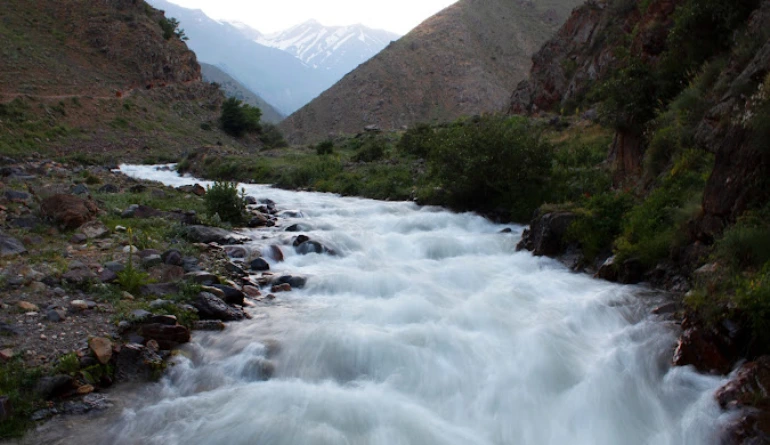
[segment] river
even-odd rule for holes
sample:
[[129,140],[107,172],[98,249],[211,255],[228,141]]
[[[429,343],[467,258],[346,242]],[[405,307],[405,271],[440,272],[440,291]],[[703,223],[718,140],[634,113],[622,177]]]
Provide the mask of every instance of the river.
[[[275,200],[279,208],[301,210],[303,218],[283,220],[283,227],[299,222],[308,226],[307,235],[334,249],[339,255],[299,255],[285,247],[286,262],[271,264],[273,271],[308,276],[307,286],[249,310],[254,319],[230,324],[223,333],[197,333],[161,382],[143,389],[96,433],[70,443],[152,444],[303,445],[337,444],[386,445],[573,445],[712,444],[726,418],[712,398],[723,379],[669,366],[678,328],[650,313],[660,298],[641,287],[620,286],[572,273],[556,261],[514,251],[523,227],[496,225],[474,214],[459,214],[403,202],[382,202],[325,194],[285,191],[257,185],[244,185],[247,195]],[[147,166],[121,166],[126,174],[175,186],[200,182]],[[249,231],[257,244],[286,241],[293,235],[279,230]],[[273,377],[265,381],[263,370],[273,368]]]

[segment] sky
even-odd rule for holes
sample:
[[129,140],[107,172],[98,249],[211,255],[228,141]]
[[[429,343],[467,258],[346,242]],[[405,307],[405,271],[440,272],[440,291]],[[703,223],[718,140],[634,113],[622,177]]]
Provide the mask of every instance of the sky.
[[327,26],[361,24],[378,29],[383,29],[403,35],[429,17],[458,0],[268,0],[168,0],[185,8],[201,9],[212,18],[220,20],[231,20],[245,23],[265,34],[281,31],[310,19],[314,19]]

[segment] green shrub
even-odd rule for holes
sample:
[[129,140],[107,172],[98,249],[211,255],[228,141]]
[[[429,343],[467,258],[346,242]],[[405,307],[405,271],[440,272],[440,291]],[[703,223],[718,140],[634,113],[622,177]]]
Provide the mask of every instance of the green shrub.
[[213,129],[212,125],[208,122],[205,122],[200,124],[200,129],[204,131],[212,131]]
[[760,273],[742,280],[736,291],[734,300],[737,308],[741,310],[744,315],[748,317],[754,340],[762,349],[767,350],[770,343],[770,263],[766,263]]
[[27,367],[21,358],[17,356],[0,366],[0,393],[8,397],[13,410],[10,417],[0,422],[0,438],[4,439],[22,436],[26,430],[32,423],[29,418],[35,409],[40,408],[43,402],[35,390],[35,386],[43,373],[40,368]]
[[475,122],[460,122],[437,131],[428,162],[428,179],[432,186],[424,197],[429,203],[446,205],[463,210],[505,211],[516,221],[528,220],[547,195],[554,148],[542,139],[539,131],[524,118],[510,118],[494,116],[486,116]]
[[159,20],[159,24],[163,32],[164,39],[168,40],[174,37],[184,41],[188,40],[183,29],[179,28],[180,23],[177,19],[173,18],[168,18],[164,17]]
[[578,217],[572,224],[568,230],[567,237],[579,243],[587,260],[592,261],[600,254],[605,251],[611,251],[613,242],[620,233],[623,225],[623,219],[633,205],[633,197],[627,193],[620,193],[606,192],[590,197],[581,210],[577,212]]
[[283,135],[277,126],[273,124],[269,123],[263,123],[260,138],[266,148],[284,148],[289,146],[288,142],[285,140]]
[[403,134],[396,146],[398,152],[407,155],[422,158],[428,157],[432,145],[435,132],[430,125],[421,123],[410,128]]
[[321,156],[326,155],[332,154],[334,151],[334,144],[332,140],[327,140],[317,144],[315,148],[317,155]]
[[747,269],[756,270],[770,260],[770,206],[763,209],[751,211],[742,216],[736,224],[729,228],[715,244],[714,256],[717,261],[736,270],[742,271]]
[[219,215],[220,220],[226,222],[233,224],[240,224],[245,220],[246,212],[245,191],[238,192],[237,183],[224,181],[215,181],[214,185],[207,188],[207,192],[204,197],[205,205],[209,216]]
[[373,162],[384,158],[386,154],[388,146],[387,142],[383,138],[375,136],[369,136],[363,144],[358,150],[358,152],[350,159],[354,162]]
[[258,107],[253,107],[235,98],[228,98],[223,104],[220,119],[220,125],[223,131],[234,137],[241,137],[247,133],[259,133],[262,127],[260,123],[261,111]]

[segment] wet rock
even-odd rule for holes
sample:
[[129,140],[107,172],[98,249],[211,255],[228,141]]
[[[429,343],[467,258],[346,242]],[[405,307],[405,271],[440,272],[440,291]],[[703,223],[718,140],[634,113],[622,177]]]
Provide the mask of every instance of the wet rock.
[[249,257],[250,253],[246,247],[242,246],[224,246],[224,250],[228,257],[234,259],[244,259]]
[[292,291],[292,287],[290,284],[286,283],[281,283],[283,284],[277,284],[272,286],[271,288],[271,292],[273,293],[288,292]]
[[261,293],[258,287],[247,285],[243,287],[243,292],[247,295],[252,298],[255,298],[261,296]]
[[59,374],[61,375],[48,376],[41,378],[36,385],[36,391],[41,398],[46,399],[61,395],[70,391],[73,389],[72,385],[73,379],[69,376]]
[[249,220],[247,224],[248,228],[253,228],[266,227],[270,221],[267,217],[260,213],[256,213]]
[[702,372],[721,374],[726,374],[732,369],[732,363],[720,349],[717,345],[718,341],[717,337],[706,329],[701,327],[696,326],[686,329],[680,338],[675,352],[673,362],[675,366],[684,366],[691,365]]
[[189,240],[193,242],[206,243],[215,243],[224,245],[231,244],[240,244],[247,240],[247,238],[229,231],[219,228],[203,226],[188,226],[186,229],[186,235]]
[[295,247],[297,247],[303,243],[304,243],[310,240],[309,236],[303,235],[298,235],[294,240],[292,244]]
[[289,284],[292,288],[299,289],[304,288],[307,282],[307,278],[300,276],[285,275],[281,276],[274,280],[273,284]]
[[643,280],[646,270],[644,266],[639,260],[634,258],[626,260],[619,265],[614,256],[607,259],[599,268],[594,277],[609,281],[627,284],[637,284]]
[[282,210],[276,214],[277,217],[282,218],[303,218],[304,216],[301,211],[297,210]]
[[42,215],[46,218],[51,220],[65,230],[76,229],[94,218],[98,213],[98,208],[94,202],[90,200],[85,200],[73,195],[59,194],[45,199],[41,202],[40,209]]
[[210,286],[214,284],[219,284],[219,278],[215,275],[209,272],[200,271],[185,273],[185,280],[198,284],[203,285]]
[[198,311],[199,319],[208,320],[235,321],[244,318],[243,312],[227,305],[223,300],[208,292],[200,292],[192,304]]
[[247,205],[255,205],[258,203],[257,199],[253,196],[246,196],[244,200]]
[[193,322],[192,329],[200,331],[223,331],[226,326],[222,321],[216,320],[198,320]]
[[257,258],[250,263],[250,268],[255,271],[266,271],[270,270],[270,266],[268,262],[262,258]]
[[554,257],[562,253],[567,245],[565,238],[567,231],[577,216],[571,212],[554,212],[538,215],[531,221],[530,228],[526,229],[523,234],[520,242],[517,246],[516,250],[529,250],[536,256],[545,256]]
[[190,333],[188,329],[181,325],[172,325],[157,323],[142,325],[137,333],[146,339],[156,341],[159,347],[164,350],[168,350],[190,341]]
[[164,264],[176,266],[183,266],[183,257],[180,251],[175,249],[171,249],[166,251],[161,254],[161,258]]
[[307,231],[311,229],[307,224],[293,224],[285,229],[286,232],[298,232]]
[[108,194],[114,194],[119,192],[119,191],[118,187],[113,184],[106,184],[101,187],[98,190],[99,193]]
[[24,246],[21,242],[14,238],[6,235],[0,232],[0,257],[12,256],[22,254],[28,252]]
[[296,250],[300,255],[305,255],[313,253],[320,254],[329,253],[331,250],[319,242],[310,240],[302,243],[296,246]]
[[241,291],[229,286],[215,284],[210,286],[223,292],[223,297],[221,297],[227,304],[243,306],[245,294]]
[[270,258],[277,262],[283,262],[284,260],[284,255],[280,247],[276,245],[271,245],[268,250],[267,255]]
[[245,277],[249,275],[248,274],[244,269],[237,265],[229,262],[225,264],[225,270],[229,273],[233,275],[241,277]]
[[88,340],[89,347],[93,352],[98,361],[102,364],[106,364],[109,363],[112,357],[112,342],[108,339],[100,337],[94,337]]
[[154,351],[139,344],[129,343],[122,347],[116,359],[116,376],[119,381],[146,381],[151,379],[162,367],[163,362],[160,356]]
[[735,418],[726,428],[723,443],[730,444],[761,444],[770,443],[770,369],[770,357],[764,355],[755,361],[746,363],[738,370],[733,379],[717,391],[715,397],[723,409],[742,409],[741,415]]
[[205,188],[199,184],[195,183],[197,184],[191,185],[186,185],[178,187],[177,189],[182,192],[187,193],[194,194],[198,196],[204,196],[206,192]]
[[162,298],[174,295],[179,293],[180,289],[178,283],[161,283],[159,284],[150,284],[141,286],[139,290],[139,294],[144,297],[149,297],[153,296]]

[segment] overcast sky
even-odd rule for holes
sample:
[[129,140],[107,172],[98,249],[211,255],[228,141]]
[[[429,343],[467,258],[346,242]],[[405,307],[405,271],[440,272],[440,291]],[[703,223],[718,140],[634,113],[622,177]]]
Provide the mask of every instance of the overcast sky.
[[246,23],[263,33],[277,32],[314,18],[326,26],[355,24],[360,23],[373,28],[384,29],[401,34],[405,34],[424,20],[444,8],[456,2],[456,0],[391,0],[387,1],[377,0],[168,0],[184,7],[203,10],[209,16],[216,19],[235,20]]

